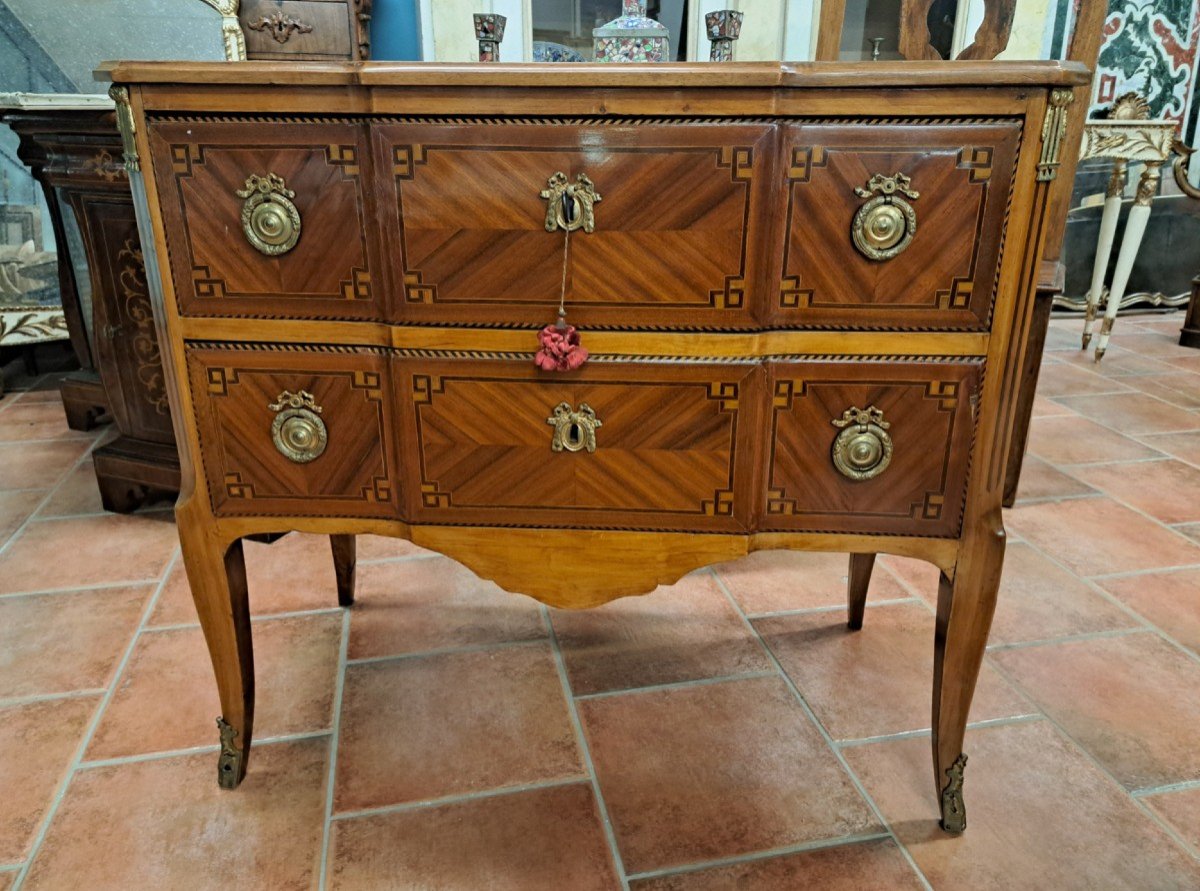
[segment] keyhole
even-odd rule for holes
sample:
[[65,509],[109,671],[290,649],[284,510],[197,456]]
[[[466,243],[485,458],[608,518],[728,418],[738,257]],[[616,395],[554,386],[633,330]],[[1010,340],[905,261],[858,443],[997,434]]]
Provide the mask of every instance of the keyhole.
[[562,193],[562,205],[564,218],[568,225],[573,224],[576,213],[576,203],[572,190]]
[[569,443],[574,446],[578,446],[583,440],[583,433],[579,424],[573,423],[568,432]]

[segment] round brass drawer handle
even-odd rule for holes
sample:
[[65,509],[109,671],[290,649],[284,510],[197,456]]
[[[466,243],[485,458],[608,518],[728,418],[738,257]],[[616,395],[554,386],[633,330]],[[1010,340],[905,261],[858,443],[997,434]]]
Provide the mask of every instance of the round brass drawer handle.
[[294,394],[284,390],[274,402],[267,407],[277,413],[272,425],[272,439],[277,450],[294,463],[308,463],[319,457],[325,450],[328,438],[327,429],[319,414],[323,411],[310,393],[303,391]]
[[866,409],[848,408],[841,418],[832,420],[833,425],[842,429],[832,446],[832,460],[838,471],[848,478],[856,481],[872,479],[880,475],[888,466],[892,458],[893,442],[887,431],[891,424],[883,420],[883,412],[873,405]]
[[891,176],[873,175],[865,188],[856,188],[855,193],[860,197],[867,198],[876,195],[860,207],[853,219],[851,229],[853,244],[866,258],[878,261],[891,259],[906,249],[914,237],[917,226],[916,211],[901,194],[916,201],[920,193],[909,188],[911,178],[901,173]]
[[281,255],[293,249],[298,242],[301,230],[301,218],[298,210],[291,199],[295,197],[295,192],[286,188],[284,178],[269,172],[264,178],[253,174],[246,180],[245,188],[236,192],[239,197],[246,199],[242,207],[241,220],[244,234],[250,244],[258,251],[269,256]]
[[596,429],[603,425],[591,407],[585,403],[580,404],[578,410],[573,410],[568,402],[561,402],[554,409],[547,422],[555,427],[551,447],[554,452],[564,451],[577,452],[584,450],[590,453],[596,451]]

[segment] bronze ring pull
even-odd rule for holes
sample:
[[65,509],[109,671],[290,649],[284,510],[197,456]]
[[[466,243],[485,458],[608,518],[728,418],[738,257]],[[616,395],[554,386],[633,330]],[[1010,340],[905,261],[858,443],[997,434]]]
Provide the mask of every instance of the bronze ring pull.
[[906,175],[899,172],[891,176],[873,175],[865,188],[856,188],[855,192],[859,197],[872,198],[859,209],[852,221],[852,239],[857,250],[869,259],[879,261],[891,259],[907,248],[916,232],[917,223],[916,210],[902,196],[915,200],[919,198],[919,192],[910,189],[911,179]]
[[308,463],[319,457],[325,450],[328,438],[326,426],[319,415],[322,411],[321,406],[317,405],[312,394],[302,390],[294,394],[284,390],[268,408],[277,413],[272,425],[272,438],[277,450],[294,463]]
[[891,424],[883,420],[883,412],[873,405],[866,409],[848,408],[840,419],[834,419],[831,424],[843,429],[835,439],[832,450],[832,459],[837,470],[849,479],[857,481],[871,479],[880,475],[889,465],[893,451],[893,443],[887,431]]
[[295,192],[288,189],[283,178],[273,173],[269,173],[264,178],[253,174],[245,181],[245,188],[236,192],[239,197],[246,199],[242,207],[241,219],[244,235],[255,249],[268,256],[277,256],[286,253],[294,248],[298,241],[301,229],[301,218],[298,210],[291,199],[295,197]]

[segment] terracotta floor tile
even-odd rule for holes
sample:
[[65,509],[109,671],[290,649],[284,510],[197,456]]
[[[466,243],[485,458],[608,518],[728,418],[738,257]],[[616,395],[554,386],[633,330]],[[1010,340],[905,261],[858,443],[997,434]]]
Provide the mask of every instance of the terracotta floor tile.
[[889,840],[849,844],[658,878],[631,882],[630,891],[781,891],[785,889],[812,889],[822,891],[866,891],[872,889],[899,891],[924,887],[896,844]]
[[575,695],[701,679],[746,672],[771,670],[770,662],[711,574],[703,572],[684,577],[681,581],[644,596],[625,598],[596,609],[575,611],[553,610],[551,616]]
[[359,561],[367,561],[415,556],[426,556],[433,553],[404,539],[383,536],[367,535],[359,535],[357,539],[357,556]]
[[1075,416],[1076,414],[1072,409],[1055,402],[1044,396],[1036,395],[1034,400],[1031,417],[1036,418],[1062,416]]
[[31,489],[33,490],[22,490],[0,491],[0,546],[1,548],[29,517],[46,496],[47,490]]
[[491,582],[482,580],[460,564],[445,557],[363,565],[358,571],[356,604],[351,611],[349,658],[355,659],[424,651],[450,647],[544,638],[548,635],[536,600],[506,592]]
[[1200,415],[1186,410],[1141,393],[1129,393],[1100,396],[1065,397],[1059,400],[1064,404],[1074,409],[1082,415],[1121,433],[1131,435],[1172,432],[1200,429]]
[[210,753],[88,769],[76,773],[24,885],[31,891],[90,889],[188,889],[238,887],[279,891],[303,891],[315,887],[319,869],[328,753],[326,739],[315,739],[255,748],[246,779],[235,792],[220,790],[215,780],[215,756]]
[[989,638],[990,644],[1008,644],[1139,626],[1137,621],[1106,600],[1085,582],[1040,554],[1027,544],[1013,543],[1007,547],[997,606]]
[[1082,577],[1195,564],[1200,564],[1200,548],[1143,516],[1107,498],[1086,498],[1061,502],[1019,505],[1006,513],[1006,523],[1024,539],[1063,563]]
[[439,806],[333,822],[328,887],[337,891],[374,891],[385,888],[442,889],[449,891],[484,889],[491,891],[605,891],[619,886],[590,784],[580,783]]
[[71,439],[33,444],[29,443],[0,443],[0,490],[31,488],[48,489],[57,483],[84,455],[91,446],[91,441]]
[[0,699],[51,694],[106,687],[116,665],[136,630],[146,603],[153,590],[152,586],[136,586],[67,593],[0,598]]
[[1059,324],[1052,322],[1047,331],[1045,349],[1047,353],[1080,352],[1082,325],[1081,320],[1077,326],[1073,325],[1069,326]]
[[0,891],[8,891],[13,885],[20,870],[12,869],[0,871]]
[[994,659],[1027,694],[1074,739],[1130,790],[1200,779],[1200,665],[1152,633],[1142,633],[1113,638],[1103,638],[1016,649],[994,654]]
[[40,518],[81,515],[84,514],[98,514],[104,511],[93,463],[89,461],[85,461],[66,476],[47,503],[38,514]]
[[1080,480],[1057,469],[1034,455],[1027,455],[1023,463],[1017,495],[1018,502],[1024,502],[1080,496],[1094,494],[1096,490]]
[[1129,386],[1114,379],[1100,375],[1091,369],[1065,363],[1058,363],[1044,366],[1040,371],[1037,387],[1038,394],[1045,397],[1055,397],[1071,395],[1088,395],[1131,391]]
[[1077,350],[1061,355],[1065,360],[1076,367],[1080,367],[1101,375],[1123,380],[1131,377],[1169,373],[1175,370],[1167,363],[1166,358],[1144,356],[1132,351],[1111,346],[1101,362],[1097,364],[1094,359],[1094,348],[1086,351]]
[[1195,373],[1200,373],[1200,354],[1196,354],[1193,349],[1190,355],[1167,359],[1167,363],[1177,369],[1181,369]]
[[340,812],[582,775],[582,760],[551,650],[544,643],[353,665],[346,672],[335,805]]
[[177,546],[176,530],[169,514],[122,515],[107,514],[93,517],[31,522],[11,543],[0,559],[0,594],[74,588],[102,584],[158,580]]
[[[868,607],[862,631],[848,631],[843,616],[819,613],[756,620],[754,624],[831,736],[837,739],[855,739],[930,728],[930,693],[933,674],[934,616],[921,604],[911,603]],[[1036,710],[985,663],[979,679],[971,711],[973,721],[1027,714]]]
[[[846,605],[849,557],[845,554],[774,550],[757,551],[736,561],[717,565],[713,568],[748,615],[776,611]],[[874,601],[907,597],[908,593],[878,561],[869,590],[869,599]]]
[[1191,788],[1184,790],[1165,793],[1145,797],[1141,800],[1177,831],[1181,837],[1200,852],[1200,788]]
[[1185,461],[1193,465],[1200,466],[1200,431],[1142,436],[1138,439],[1150,447]]
[[[86,754],[88,761],[217,744],[215,720],[221,712],[211,665],[199,627],[146,633],[139,638]],[[332,710],[341,626],[339,615],[317,615],[256,622],[253,627],[256,674],[256,710],[253,733],[256,739],[327,729],[332,725]]]
[[99,696],[51,700],[0,708],[0,749],[8,755],[0,761],[0,787],[3,791],[4,805],[0,810],[0,863],[15,863],[24,860],[55,793],[76,753],[99,700]]
[[1200,521],[1200,468],[1172,459],[1075,468],[1072,472],[1075,476],[1130,506],[1167,524]]
[[1200,375],[1187,372],[1180,372],[1146,376],[1130,380],[1139,390],[1182,408],[1193,410],[1200,408]]
[[627,872],[633,874],[687,863],[727,857],[809,841],[877,831],[878,824],[818,732],[780,679],[760,678],[582,700],[580,710],[597,775]]
[[1166,359],[1187,356],[1189,348],[1179,345],[1178,338],[1181,325],[1172,332],[1149,329],[1142,325],[1115,334],[1114,338],[1119,340],[1121,348],[1143,356]]
[[969,731],[965,747],[970,757],[964,784],[968,828],[961,836],[948,836],[937,826],[938,808],[930,773],[929,739],[919,738],[885,742],[844,750],[847,759],[934,889],[1005,889],[1077,889],[1081,891],[1164,891],[1200,887],[1200,863],[1188,856],[1109,779],[1047,722],[1039,721]]
[[1029,452],[1054,464],[1063,465],[1086,463],[1136,460],[1161,457],[1161,453],[1134,439],[1117,433],[1090,420],[1077,416],[1040,418],[1033,421],[1030,429]]
[[91,442],[94,437],[94,433],[73,431],[67,425],[64,407],[60,400],[21,402],[10,407],[0,419],[0,441],[6,442],[60,439],[71,439]]
[[939,582],[941,573],[938,567],[926,561],[890,555],[881,555],[877,561],[877,565],[886,567],[897,577],[911,594],[921,597],[931,604],[936,604]]
[[[256,617],[286,612],[336,608],[338,604],[334,568],[328,536],[293,533],[270,544],[250,541],[243,541],[251,615]],[[149,622],[151,626],[191,623],[198,621],[182,560],[177,560]]]

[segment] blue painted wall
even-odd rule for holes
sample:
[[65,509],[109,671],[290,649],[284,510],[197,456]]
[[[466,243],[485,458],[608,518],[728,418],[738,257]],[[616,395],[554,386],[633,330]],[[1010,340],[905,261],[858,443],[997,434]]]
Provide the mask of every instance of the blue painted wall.
[[373,7],[372,34],[372,60],[421,60],[421,46],[417,0],[376,0]]

